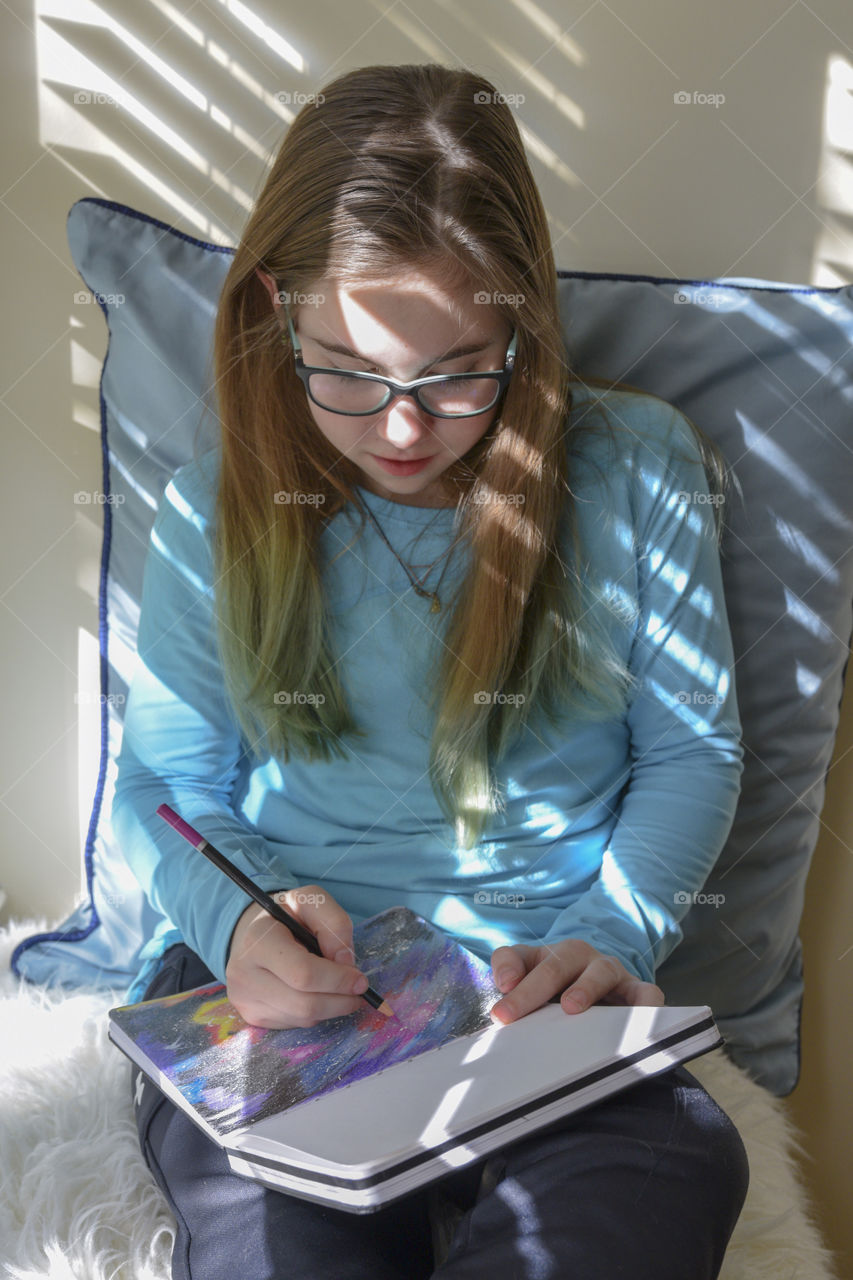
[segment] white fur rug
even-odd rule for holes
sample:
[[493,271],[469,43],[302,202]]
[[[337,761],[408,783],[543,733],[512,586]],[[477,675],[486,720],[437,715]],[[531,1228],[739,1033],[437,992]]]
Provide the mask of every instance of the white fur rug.
[[[45,928],[45,921],[30,921],[0,930],[0,1023],[4,1030],[0,1069],[0,1268],[12,1280],[169,1280],[174,1221],[140,1154],[129,1094],[127,1061],[106,1038],[106,1010],[121,1002],[125,993],[80,991],[63,997],[16,981],[9,969],[10,952],[23,936]],[[729,1248],[720,1280],[837,1280],[830,1257],[810,1219],[808,1202],[793,1157],[799,1146],[784,1104],[757,1086],[718,1050],[689,1064],[689,1068],[730,1115],[744,1138],[752,1169],[747,1201]]]

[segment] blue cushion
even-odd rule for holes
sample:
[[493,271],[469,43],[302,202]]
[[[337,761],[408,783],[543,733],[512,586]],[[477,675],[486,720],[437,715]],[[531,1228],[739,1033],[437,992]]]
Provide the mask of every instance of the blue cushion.
[[[742,798],[722,859],[684,922],[685,938],[657,975],[670,1003],[710,1003],[735,1060],[776,1094],[788,1093],[797,1081],[802,970],[798,926],[837,725],[853,608],[853,518],[853,290],[813,289],[760,281],[692,281],[560,271],[559,287],[567,344],[575,371],[648,389],[679,407],[719,443],[738,482],[726,505],[723,567],[746,752]],[[210,344],[215,307],[231,254],[110,201],[85,199],[72,206],[68,226],[73,261],[104,309],[110,335],[101,388],[105,523],[101,586],[102,764],[86,848],[89,900],[56,930],[24,941],[12,957],[15,971],[35,982],[124,983],[134,976],[158,917],[147,904],[111,836],[108,813],[123,707],[131,670],[147,539],[165,483],[179,466],[217,441]]]

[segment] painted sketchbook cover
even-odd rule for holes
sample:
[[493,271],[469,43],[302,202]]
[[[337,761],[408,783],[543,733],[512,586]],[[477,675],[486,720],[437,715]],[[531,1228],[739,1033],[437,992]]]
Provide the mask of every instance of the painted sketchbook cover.
[[272,1030],[247,1025],[228,1000],[222,983],[111,1010],[110,1019],[139,1049],[144,1069],[146,1059],[168,1078],[190,1106],[219,1135],[231,1134],[297,1105],[353,1083],[396,1064],[493,1025],[488,1013],[501,994],[492,981],[490,966],[408,908],[394,907],[354,927],[353,941],[357,964],[395,1011],[389,1019],[366,1003],[351,1015],[327,1020],[311,1028]]

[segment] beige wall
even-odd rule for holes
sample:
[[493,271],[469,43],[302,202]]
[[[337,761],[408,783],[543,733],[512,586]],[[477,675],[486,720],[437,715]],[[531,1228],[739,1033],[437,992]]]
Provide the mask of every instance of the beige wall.
[[850,1158],[853,1116],[849,1095],[853,1050],[853,1026],[851,1022],[851,995],[853,988],[853,873],[850,866],[853,841],[853,679],[848,668],[841,723],[834,757],[829,773],[820,836],[809,878],[801,933],[804,950],[805,994],[802,1023],[803,1043],[801,1079],[790,1100],[794,1119],[805,1132],[806,1173],[819,1198],[819,1211],[829,1241],[844,1254],[844,1265],[838,1274],[846,1280],[853,1278],[853,1228],[850,1211],[851,1189]]
[[[0,548],[0,653],[4,678],[0,882],[9,895],[5,915],[63,915],[80,891],[82,841],[93,790],[100,510],[73,504],[74,492],[101,488],[96,379],[106,339],[99,310],[73,301],[80,283],[69,261],[64,226],[67,209],[79,196],[95,194],[119,200],[219,242],[235,240],[272,151],[293,111],[275,95],[317,90],[333,75],[369,62],[441,61],[476,66],[506,94],[525,95],[516,110],[551,220],[559,267],[695,277],[730,275],[832,285],[853,279],[853,14],[847,0],[786,4],[776,0],[609,0],[608,4],[551,0],[423,0],[416,6],[368,0],[319,0],[297,5],[264,0],[105,0],[102,6],[71,0],[6,0],[0,11],[4,286],[2,361],[2,542]],[[853,1246],[844,1200],[851,1129],[842,1048],[849,1045],[853,814],[850,807],[853,707],[851,698],[808,901],[804,1073],[793,1102],[817,1162],[812,1172],[837,1245]],[[675,92],[724,95],[721,105],[675,103]]]

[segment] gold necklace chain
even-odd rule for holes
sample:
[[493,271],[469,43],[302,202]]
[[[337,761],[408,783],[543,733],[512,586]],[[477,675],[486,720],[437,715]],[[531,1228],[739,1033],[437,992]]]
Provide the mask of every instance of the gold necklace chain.
[[430,612],[435,613],[440,612],[442,605],[438,593],[449,563],[449,558],[443,569],[438,582],[434,591],[427,590],[423,585],[426,579],[441,559],[448,555],[455,545],[456,539],[436,558],[419,580],[415,577],[410,567],[396,551],[367,503],[362,501],[360,504],[372,522],[383,541],[405,571],[412,587],[419,596],[431,601]]

